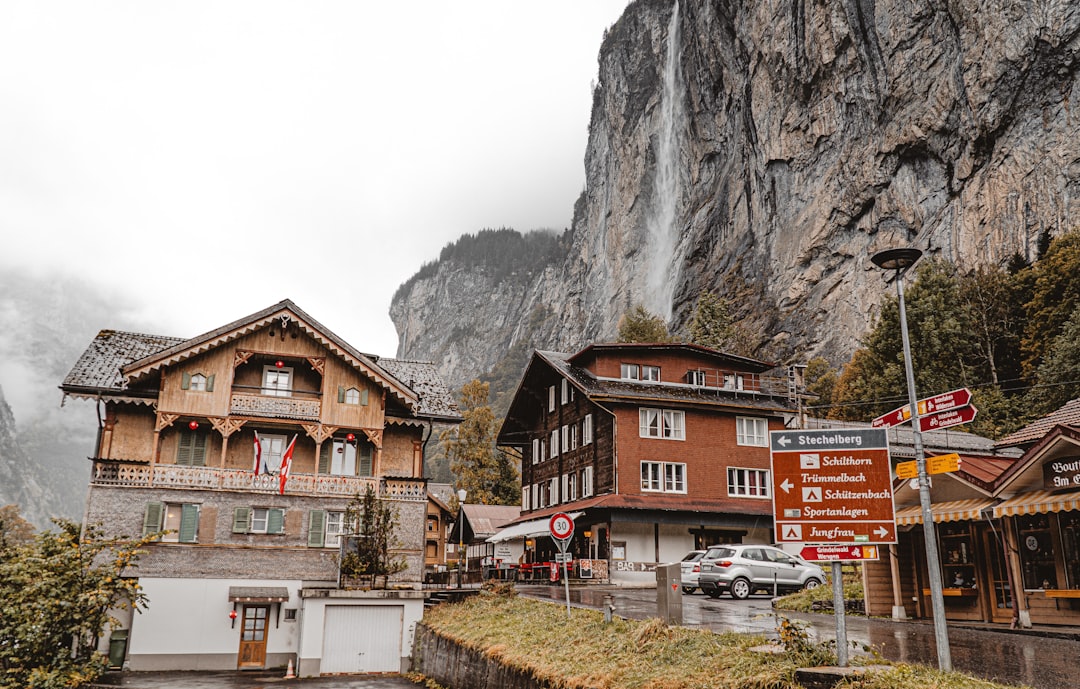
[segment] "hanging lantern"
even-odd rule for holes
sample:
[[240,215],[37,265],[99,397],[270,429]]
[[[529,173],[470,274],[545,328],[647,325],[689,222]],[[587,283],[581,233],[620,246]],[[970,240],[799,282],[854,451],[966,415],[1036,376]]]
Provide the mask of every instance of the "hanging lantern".
[[282,360],[278,360],[274,364],[276,368],[283,368],[285,365],[283,361]]
[[229,612],[229,619],[235,621],[238,615],[236,610],[234,609]]
[[354,442],[356,438],[356,436],[352,433],[348,433],[346,436],[346,440],[349,442]]
[[189,422],[188,426],[192,431],[197,430],[199,426],[199,422],[192,420],[194,421]]

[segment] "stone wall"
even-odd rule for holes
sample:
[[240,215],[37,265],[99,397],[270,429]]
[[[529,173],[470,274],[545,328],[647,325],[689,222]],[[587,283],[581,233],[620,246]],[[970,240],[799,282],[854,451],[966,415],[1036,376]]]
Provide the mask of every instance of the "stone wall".
[[547,689],[553,685],[539,681],[530,674],[504,665],[495,660],[486,657],[480,652],[466,648],[439,635],[422,624],[417,627],[413,650],[411,670],[433,679],[441,685],[455,689]]

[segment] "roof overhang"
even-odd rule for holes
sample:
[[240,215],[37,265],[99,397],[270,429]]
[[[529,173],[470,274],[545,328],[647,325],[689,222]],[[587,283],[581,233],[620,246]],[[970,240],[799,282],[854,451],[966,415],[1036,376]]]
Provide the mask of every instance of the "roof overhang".
[[291,598],[287,587],[257,587],[229,586],[228,597],[229,602],[262,603],[286,602]]

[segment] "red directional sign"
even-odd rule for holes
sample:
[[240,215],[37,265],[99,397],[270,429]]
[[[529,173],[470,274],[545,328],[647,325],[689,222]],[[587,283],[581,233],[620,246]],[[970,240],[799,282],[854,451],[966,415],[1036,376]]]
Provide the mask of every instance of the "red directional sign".
[[573,535],[574,529],[574,521],[570,516],[564,513],[557,513],[550,518],[549,525],[549,529],[552,537],[558,540],[564,540],[568,539]]
[[887,434],[882,429],[831,429],[826,430],[775,431],[770,434],[774,518],[777,542],[887,544],[896,542],[896,535]]
[[804,560],[821,562],[822,561],[875,560],[879,558],[877,545],[829,545],[827,546],[810,546],[802,548],[800,555]]
[[977,413],[977,409],[973,405],[969,405],[960,408],[920,417],[920,430],[924,432],[969,423],[974,419]]
[[[918,400],[916,404],[920,416],[928,415],[962,407],[969,404],[972,395],[968,388],[962,388],[942,394]],[[910,405],[904,405],[874,419],[870,425],[874,428],[886,428],[903,424],[911,419]]]

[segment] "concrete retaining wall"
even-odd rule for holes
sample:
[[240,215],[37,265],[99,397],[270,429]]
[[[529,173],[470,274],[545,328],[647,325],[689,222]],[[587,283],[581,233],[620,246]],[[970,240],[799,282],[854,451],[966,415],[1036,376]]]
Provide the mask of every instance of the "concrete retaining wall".
[[465,648],[420,624],[417,628],[413,649],[411,670],[431,678],[443,686],[453,689],[549,689],[552,685],[538,681],[532,675],[517,669],[505,666],[494,660],[487,658],[480,652]]

